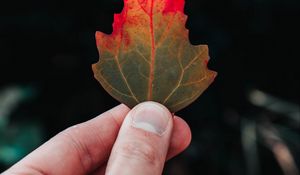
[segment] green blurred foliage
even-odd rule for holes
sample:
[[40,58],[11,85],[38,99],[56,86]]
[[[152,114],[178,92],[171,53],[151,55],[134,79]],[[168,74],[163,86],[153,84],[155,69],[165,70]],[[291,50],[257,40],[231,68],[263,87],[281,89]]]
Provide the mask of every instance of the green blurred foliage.
[[20,120],[18,121],[12,121],[10,120],[13,113],[17,110],[20,104],[32,99],[35,94],[34,88],[30,87],[12,86],[14,87],[7,87],[0,91],[0,164],[7,166],[9,166],[21,159],[31,151],[41,144],[43,136],[41,127],[40,123],[33,121],[29,121],[25,119],[25,121]]

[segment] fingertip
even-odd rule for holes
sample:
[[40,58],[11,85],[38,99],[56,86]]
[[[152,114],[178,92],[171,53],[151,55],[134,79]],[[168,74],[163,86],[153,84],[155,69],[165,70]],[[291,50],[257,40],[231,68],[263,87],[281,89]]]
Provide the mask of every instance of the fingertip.
[[151,132],[160,136],[164,134],[171,134],[173,124],[172,121],[172,116],[168,109],[164,106],[159,103],[148,101],[149,102],[145,102],[141,103],[134,107],[130,113],[131,121],[131,126],[135,128],[141,129],[145,131]]
[[192,133],[190,128],[186,121],[180,117],[176,116],[174,118],[174,123],[179,125],[179,130],[182,135],[181,137],[182,137],[184,141],[182,143],[182,147],[185,149],[190,145],[192,137]]
[[[125,113],[126,115],[130,110],[131,109],[124,104],[121,104],[115,107],[110,110],[109,111],[109,112],[114,114],[116,116],[120,116],[117,114],[123,114],[122,117]],[[105,114],[104,112],[102,115]]]
[[171,136],[170,147],[168,153],[167,159],[168,159],[172,158],[180,153],[186,149],[190,144],[192,136],[190,127],[189,126],[183,119],[177,116],[174,116],[173,123],[174,123],[172,137]]
[[125,117],[130,110],[131,109],[124,104],[119,104],[121,105],[116,106],[113,108],[107,111],[92,119],[86,122],[86,123],[95,124],[102,125],[100,124],[104,121],[102,120],[107,120],[113,119],[118,126],[120,126],[122,123]]
[[119,105],[115,107],[123,108],[129,110],[131,109],[126,105],[122,103]]

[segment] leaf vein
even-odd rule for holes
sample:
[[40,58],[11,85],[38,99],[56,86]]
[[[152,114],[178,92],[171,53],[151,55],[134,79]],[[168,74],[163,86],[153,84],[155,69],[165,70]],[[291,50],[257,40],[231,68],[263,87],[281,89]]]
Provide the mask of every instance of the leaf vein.
[[136,51],[143,59],[145,61],[149,64],[151,64],[149,60],[147,60],[145,56],[141,53],[139,49],[136,49]]
[[158,48],[161,44],[162,44],[165,39],[166,41],[166,37],[167,39],[171,30],[170,25],[171,27],[174,23],[174,16],[173,14],[172,19],[170,19],[165,30],[164,31],[161,38],[160,39],[157,43]]
[[107,86],[121,95],[133,98],[133,96],[126,94],[113,87],[110,83],[108,83],[106,79],[100,74],[99,75],[101,76],[99,76],[103,81],[101,82],[104,82]]
[[[184,75],[185,70],[183,69],[182,68],[182,64],[180,60],[178,60],[178,62],[181,68],[181,73],[178,83],[177,81],[177,85],[175,87],[165,99],[163,102],[165,104],[169,99],[175,92],[180,86],[181,83]],[[177,53],[177,59],[179,56],[180,52]]]
[[201,57],[205,52],[206,51],[201,51],[203,52],[199,54],[201,55],[196,55],[184,68],[184,70],[188,69],[196,60],[197,62],[197,59]]
[[200,83],[204,81],[207,77],[206,74],[204,77],[197,81],[187,83],[183,84],[180,85],[182,86],[190,86],[191,85]]
[[175,103],[175,104],[170,106],[170,108],[176,107],[177,106],[181,104],[187,102],[185,101],[190,101],[194,99],[195,97],[199,96],[199,93],[196,93],[189,98],[187,98],[177,103]]
[[124,80],[125,84],[127,87],[132,96],[137,103],[139,103],[139,100],[137,99],[130,86],[128,83],[128,82],[125,76],[119,63],[119,62],[118,58],[115,58],[118,66],[118,68],[120,72],[122,79]]
[[[206,53],[205,52],[204,50],[200,55],[196,55],[188,64],[188,65],[183,68],[181,73],[180,78],[177,84],[173,90],[171,92],[165,99],[165,100],[163,101],[164,105],[180,86],[184,86],[182,85],[181,84],[181,83],[183,79],[184,74],[187,69],[199,58],[204,54],[202,53]],[[180,66],[181,68],[183,67],[181,61],[179,61]],[[206,78],[206,74],[203,79],[199,80],[200,81],[202,81]]]
[[[120,43],[118,51],[118,54],[116,54],[116,56],[114,57],[118,68],[122,78],[124,80],[125,84],[127,87],[131,95],[138,104],[139,102],[139,101],[133,92],[125,76],[124,75],[123,71],[119,62],[119,60],[117,56],[117,55],[119,55],[121,48],[121,44],[123,40],[123,29],[121,30]],[[126,17],[125,18],[127,17],[127,13],[125,13]]]

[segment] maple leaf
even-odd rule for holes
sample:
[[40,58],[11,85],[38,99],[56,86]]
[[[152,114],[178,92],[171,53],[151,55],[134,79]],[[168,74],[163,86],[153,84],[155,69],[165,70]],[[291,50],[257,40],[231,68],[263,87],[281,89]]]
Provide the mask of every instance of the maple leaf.
[[100,32],[96,32],[96,37],[97,47],[100,53],[100,61],[92,66],[95,78],[99,81],[106,91],[116,99],[130,107],[133,107],[139,103],[145,101],[156,101],[166,106],[171,112],[175,112],[187,106],[200,96],[205,89],[210,85],[216,76],[216,72],[207,69],[208,55],[208,47],[204,45],[195,46],[190,44],[188,37],[188,31],[185,27],[186,17],[184,13],[184,0],[124,0],[124,7],[121,13],[114,15],[113,32],[109,35]]

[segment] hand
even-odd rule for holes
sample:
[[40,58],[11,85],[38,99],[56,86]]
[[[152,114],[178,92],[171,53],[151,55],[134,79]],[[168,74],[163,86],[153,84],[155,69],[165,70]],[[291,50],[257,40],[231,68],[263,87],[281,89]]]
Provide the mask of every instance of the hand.
[[88,121],[71,127],[63,131],[38,148],[2,174],[7,175],[12,174],[17,175],[22,174],[35,175],[67,175],[86,174],[129,175],[161,175],[165,161],[182,152],[190,144],[191,134],[188,125],[179,117],[173,117],[165,107],[155,102],[145,102],[138,105],[130,111],[130,109],[124,105],[120,105],[106,112],[95,118]]

